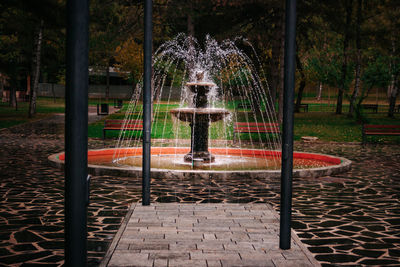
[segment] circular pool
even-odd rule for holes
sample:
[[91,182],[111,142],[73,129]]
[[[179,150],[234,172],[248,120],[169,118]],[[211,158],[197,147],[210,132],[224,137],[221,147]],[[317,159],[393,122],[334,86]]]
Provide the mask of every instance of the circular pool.
[[[151,147],[151,178],[164,178],[170,176],[184,178],[190,177],[197,178],[227,178],[231,177],[262,178],[269,178],[280,177],[280,160],[281,152],[268,150],[256,149],[218,148],[211,148],[210,151],[216,158],[215,162],[211,163],[207,163],[196,162],[188,163],[183,160],[184,155],[190,151],[190,148],[180,147]],[[142,176],[142,148],[138,147],[131,148],[88,150],[88,167],[89,173],[96,175],[108,175],[125,176],[127,175]],[[315,177],[326,176],[347,171],[351,168],[351,161],[347,159],[323,154],[299,152],[293,152],[293,177]],[[65,156],[64,152],[49,156],[49,160],[58,167],[63,167]]]

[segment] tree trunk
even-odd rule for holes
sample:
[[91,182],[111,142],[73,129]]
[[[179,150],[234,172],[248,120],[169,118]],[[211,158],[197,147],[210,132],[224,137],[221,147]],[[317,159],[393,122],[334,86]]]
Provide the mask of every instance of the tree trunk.
[[0,75],[0,97],[4,96],[3,95],[4,89],[4,82],[3,84],[1,73]]
[[9,102],[10,106],[14,107],[16,111],[17,110],[18,110],[16,94],[16,87],[13,83],[13,85],[11,85],[10,89]]
[[371,89],[372,91],[373,86],[372,85],[368,88],[363,88],[361,91],[361,95],[358,99],[357,104],[355,104],[355,111],[356,117],[358,122],[362,122],[364,118],[363,118],[361,110],[362,110],[361,105],[363,101],[367,98],[370,93]]
[[343,57],[342,72],[341,83],[339,86],[338,90],[338,94],[336,110],[336,114],[342,114],[342,110],[343,96],[346,85],[347,67],[348,55],[347,51],[350,37],[350,29],[352,10],[352,5],[353,1],[352,0],[348,0],[347,2],[346,0],[346,16],[345,35],[343,45]]
[[392,87],[389,98],[389,106],[388,117],[389,117],[393,118],[394,116],[395,107],[396,103],[396,99],[398,95],[399,91],[398,86],[398,78],[396,77],[394,81],[393,80],[391,88]]
[[52,88],[53,102],[56,103],[56,97],[54,87],[54,83],[52,83],[51,86]]
[[283,121],[283,114],[284,90],[284,62],[282,59],[281,63],[280,70],[279,90],[279,101],[278,103],[279,107],[278,114],[279,122],[282,123]]
[[296,101],[295,108],[294,107],[295,112],[299,112],[302,99],[302,95],[305,87],[306,85],[306,81],[304,71],[299,57],[297,53],[296,55],[296,59],[297,67],[299,71],[301,78]]
[[44,21],[42,20],[41,19],[37,34],[35,37],[35,50],[33,54],[32,66],[33,80],[33,85],[31,89],[30,100],[28,114],[29,118],[33,117],[36,112],[36,103],[38,87],[40,71],[41,50]]
[[5,77],[8,77],[0,73],[0,96],[2,99],[3,101],[3,96],[5,96],[5,87],[7,83],[7,78]]
[[277,93],[277,89],[279,85],[279,77],[280,73],[279,70],[281,51],[283,49],[281,40],[282,34],[282,29],[283,15],[284,13],[282,9],[280,9],[275,17],[277,17],[275,25],[274,34],[274,38],[270,41],[272,42],[272,46],[270,66],[271,72],[270,95],[272,101],[272,105],[275,107]]
[[[392,77],[390,85],[388,87],[388,94],[389,106],[388,117],[394,118],[394,113],[397,95],[398,95],[398,75],[394,73],[393,68],[393,66],[396,64],[392,62],[391,67]],[[392,40],[391,45],[392,45],[392,49],[391,54],[392,52],[391,58],[394,58],[396,54],[396,46],[395,39],[393,36],[395,36],[392,31]]]
[[279,67],[280,67],[279,86],[279,111],[278,115],[279,121],[281,124],[283,121],[283,106],[284,98],[283,100],[284,92],[284,68],[285,38],[285,16],[282,15],[281,21],[282,21],[280,40],[281,40],[280,58],[280,62]]
[[132,99],[133,95],[137,94],[136,93],[136,85],[134,79],[132,82],[132,92],[131,97]]
[[360,30],[361,26],[362,6],[362,0],[358,0],[357,17],[356,38],[356,45],[357,53],[356,64],[355,83],[354,90],[351,97],[350,102],[348,117],[353,117],[354,107],[356,99],[358,96],[360,90],[361,64],[361,41]]
[[27,75],[27,82],[26,80],[27,84],[27,88],[26,95],[30,96],[31,92],[31,77],[29,73]]
[[322,91],[323,87],[321,82],[319,82],[318,89],[318,93],[316,98],[317,100],[321,100],[322,96]]
[[110,87],[110,65],[108,60],[108,62],[106,72],[106,84],[105,97],[107,103],[109,99]]
[[338,93],[337,101],[336,106],[336,114],[342,114],[342,110],[343,96],[343,89],[339,88]]

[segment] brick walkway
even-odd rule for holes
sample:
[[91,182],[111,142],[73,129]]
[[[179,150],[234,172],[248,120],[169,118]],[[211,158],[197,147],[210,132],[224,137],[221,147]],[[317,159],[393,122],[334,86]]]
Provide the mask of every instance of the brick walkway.
[[204,266],[320,266],[300,241],[293,231],[291,250],[279,250],[279,223],[276,212],[268,205],[262,204],[163,204],[158,203],[150,206],[143,206],[139,204],[133,204],[106,255],[101,266]]

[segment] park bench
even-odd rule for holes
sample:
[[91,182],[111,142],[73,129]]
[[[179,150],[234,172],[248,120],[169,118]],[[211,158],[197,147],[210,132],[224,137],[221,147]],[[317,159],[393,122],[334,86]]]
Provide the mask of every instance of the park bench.
[[361,106],[364,110],[369,109],[373,110],[375,114],[376,113],[378,112],[378,105],[376,104],[362,104]]
[[278,134],[280,133],[279,124],[277,123],[268,123],[248,122],[236,122],[234,125],[233,141],[236,142],[236,135],[238,135],[242,133],[257,133],[274,134]]
[[118,131],[122,130],[131,131],[142,131],[143,129],[143,121],[141,120],[130,120],[126,123],[122,120],[106,120],[104,121],[103,134],[103,139],[107,138],[106,137],[106,131],[113,131],[118,130]]
[[362,143],[365,144],[367,140],[366,139],[367,136],[400,136],[400,125],[379,125],[363,124],[362,129]]

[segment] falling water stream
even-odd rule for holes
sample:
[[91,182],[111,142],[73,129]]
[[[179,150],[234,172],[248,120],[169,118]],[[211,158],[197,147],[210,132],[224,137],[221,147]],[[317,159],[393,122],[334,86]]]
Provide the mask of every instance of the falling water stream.
[[[211,169],[280,169],[280,153],[256,154],[243,154],[239,151],[263,149],[270,151],[279,151],[281,146],[281,134],[254,133],[250,134],[233,134],[234,124],[238,122],[247,123],[253,122],[260,123],[268,123],[274,126],[277,120],[275,109],[270,98],[269,89],[263,70],[257,73],[257,69],[262,69],[254,49],[248,41],[238,38],[234,40],[226,40],[219,43],[208,36],[202,47],[194,38],[180,33],[177,37],[161,45],[154,54],[154,69],[152,89],[153,108],[152,113],[152,134],[153,146],[174,147],[169,155],[152,153],[152,165],[174,169],[188,168]],[[209,116],[208,143],[209,148],[225,148],[226,153],[218,154],[213,162],[198,164],[194,162],[185,162],[182,154],[178,153],[179,147],[191,147],[194,141],[190,131],[198,131],[203,129],[192,129],[190,120],[180,119],[187,110],[194,107],[193,102],[195,98],[191,83],[198,81],[197,73],[202,73],[201,82],[209,84],[206,108]],[[140,100],[142,93],[142,87],[139,83],[133,95],[125,114],[123,129],[133,125],[142,126],[142,104]],[[141,132],[122,130],[116,143],[116,148],[141,147]],[[128,156],[126,150],[116,149],[113,158],[113,163],[117,165],[127,165],[140,166],[141,162],[136,156]],[[213,123],[210,109],[226,111],[226,114]],[[255,64],[238,46],[248,46],[252,53],[251,57],[257,59]],[[235,155],[230,154],[231,148],[235,148]]]
[[[219,42],[209,37],[205,41],[202,46],[193,38],[180,34],[175,38],[162,44],[154,54],[152,85],[152,111],[151,177],[155,179],[169,179],[173,177],[180,179],[190,179],[189,188],[191,183],[208,179],[208,183],[213,184],[219,179],[257,179],[276,178],[280,176],[281,160],[281,137],[274,107],[265,75],[254,49],[248,41],[240,38]],[[115,147],[88,151],[88,169],[97,174],[130,175],[142,176],[142,146],[143,112],[141,98],[143,94],[142,84],[138,84],[127,107],[124,117],[122,129],[119,134]],[[352,161],[342,158],[320,154],[300,152],[293,152],[293,177],[314,177],[325,176],[343,172],[350,169]],[[253,133],[235,133],[235,124],[246,128],[251,124],[266,124],[274,133],[269,134],[258,130]],[[50,161],[59,166],[65,162],[64,152],[49,156]],[[251,52],[248,56],[239,47]]]

